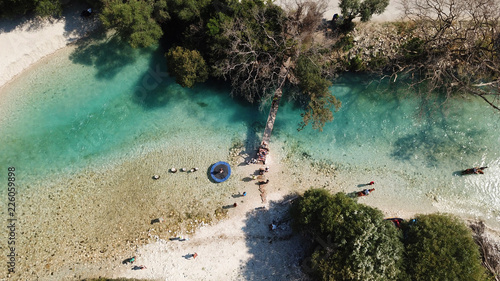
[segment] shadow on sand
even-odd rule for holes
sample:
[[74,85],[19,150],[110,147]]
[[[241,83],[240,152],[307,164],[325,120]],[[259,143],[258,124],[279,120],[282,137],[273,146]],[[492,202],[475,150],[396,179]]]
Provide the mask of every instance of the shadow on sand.
[[100,24],[97,15],[89,18],[85,18],[81,17],[81,12],[89,7],[89,5],[83,1],[71,1],[71,2],[63,6],[63,10],[60,16],[45,18],[38,17],[33,13],[29,13],[25,15],[6,19],[4,18],[0,19],[0,32],[10,32],[18,28],[21,28],[26,31],[35,32],[39,30],[48,24],[54,23],[60,20],[65,20],[64,32],[64,36],[81,37],[91,30],[96,28]]
[[[241,273],[245,280],[310,280],[301,270],[301,264],[305,257],[306,250],[310,247],[309,242],[302,236],[293,232],[290,225],[291,220],[288,214],[291,200],[297,195],[292,194],[287,196],[282,201],[269,201],[269,209],[263,208],[256,208],[247,214],[246,223],[243,229],[246,235],[246,243],[249,254],[253,257],[241,269]],[[275,229],[272,230],[271,224],[275,224]]]

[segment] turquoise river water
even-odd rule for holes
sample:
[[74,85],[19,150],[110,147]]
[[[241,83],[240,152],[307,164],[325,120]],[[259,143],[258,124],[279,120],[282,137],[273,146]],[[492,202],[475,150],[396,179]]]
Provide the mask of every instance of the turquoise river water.
[[[226,152],[234,139],[243,141],[261,136],[268,108],[258,112],[258,107],[231,97],[227,88],[212,84],[198,85],[192,89],[182,88],[166,75],[165,60],[158,50],[134,50],[113,39],[95,45],[67,48],[43,60],[1,89],[0,116],[0,162],[2,182],[6,182],[6,167],[15,166],[22,176],[19,193],[26,186],[51,181],[62,175],[70,175],[86,169],[100,169],[121,163],[130,157],[153,151],[190,147],[195,151],[200,146],[215,147],[199,156],[210,164],[221,148]],[[326,125],[323,132],[314,131],[309,127],[298,133],[297,128],[300,118],[300,109],[290,102],[281,104],[271,141],[290,151],[296,151],[310,160],[332,163],[351,172],[349,184],[354,184],[350,190],[357,189],[355,185],[373,179],[387,188],[379,194],[386,194],[391,201],[378,204],[382,206],[404,205],[418,198],[429,201],[439,211],[455,213],[468,218],[479,218],[500,229],[500,115],[480,101],[462,100],[449,101],[441,107],[436,106],[440,101],[424,103],[401,88],[390,87],[360,75],[351,75],[335,82],[331,90],[343,104],[334,121]],[[473,166],[489,166],[484,176],[460,176],[455,172]],[[8,195],[2,193],[2,203]]]

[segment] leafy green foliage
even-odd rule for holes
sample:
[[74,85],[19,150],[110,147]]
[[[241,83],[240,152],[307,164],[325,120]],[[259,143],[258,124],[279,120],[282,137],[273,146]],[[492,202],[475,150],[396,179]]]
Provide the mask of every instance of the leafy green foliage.
[[[122,37],[126,38],[132,47],[145,47],[150,46],[158,42],[163,33],[160,26],[153,17],[154,7],[154,1],[150,0],[145,1],[139,0],[131,0],[127,1],[115,0],[105,0],[104,4],[104,8],[101,15],[101,19],[104,25],[109,28],[116,28],[118,32]],[[165,17],[167,17],[163,9],[163,6],[157,6],[159,10],[155,11]]]
[[406,241],[406,263],[409,280],[420,280],[424,281],[441,280],[488,280],[484,269],[481,265],[481,261],[478,247],[473,240],[471,231],[460,221],[455,217],[449,215],[435,214],[417,216],[417,223],[411,226],[408,231],[408,236]]
[[346,22],[351,22],[354,18],[359,17],[364,22],[369,21],[373,14],[382,14],[389,3],[389,0],[363,0],[365,1],[357,0],[340,0],[339,6],[344,17]]
[[421,39],[417,37],[413,37],[413,38],[409,40],[409,41],[402,45],[402,49],[403,55],[406,60],[414,60],[419,58],[425,54],[425,42]]
[[210,4],[213,0],[167,0],[170,8],[170,13],[175,16],[179,19],[183,21],[192,21],[200,17],[203,9]]
[[60,16],[62,12],[62,7],[60,2],[58,1],[46,0],[41,0],[39,1],[38,1],[35,9],[35,13],[40,16],[44,17],[51,16]]
[[312,272],[318,280],[396,280],[400,273],[400,266],[402,261],[403,245],[400,240],[401,234],[392,224],[383,220],[383,216],[380,211],[364,205],[359,204],[341,192],[331,196],[327,191],[318,189],[310,189],[292,206],[291,213],[294,219],[294,227],[299,230],[308,230],[314,236],[321,246],[311,257],[311,264]]
[[350,35],[345,35],[340,37],[339,41],[335,44],[335,48],[341,49],[345,52],[349,51],[351,49],[354,47],[354,38]]
[[176,78],[176,82],[185,87],[191,87],[197,82],[204,82],[208,77],[208,70],[205,61],[201,55],[197,50],[189,50],[179,46],[170,49],[166,55],[167,59],[168,70],[170,74]]
[[225,24],[231,21],[231,18],[225,14],[220,12],[218,12],[214,17],[210,18],[207,24],[207,35],[212,36],[210,37],[215,37],[221,33],[224,25]]
[[309,101],[304,113],[302,114],[303,120],[300,126],[299,130],[305,127],[312,121],[313,128],[321,131],[325,123],[333,121],[333,113],[331,109],[334,106],[336,111],[340,108],[341,104],[330,92],[329,89],[331,82],[322,76],[321,69],[317,62],[314,62],[311,57],[305,56],[300,56],[297,63],[295,74],[299,81],[299,87],[302,93],[308,97]]
[[60,16],[62,11],[62,7],[60,1],[42,0],[0,0],[0,18],[9,18],[24,15],[30,12],[35,12],[36,15],[44,17],[51,16]]
[[366,69],[365,65],[362,59],[359,55],[354,56],[356,57],[351,58],[348,64],[348,69],[352,71],[362,71]]

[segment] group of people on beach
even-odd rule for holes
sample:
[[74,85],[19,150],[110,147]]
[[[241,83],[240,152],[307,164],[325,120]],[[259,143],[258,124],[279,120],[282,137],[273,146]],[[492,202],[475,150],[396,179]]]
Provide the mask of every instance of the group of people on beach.
[[257,151],[257,153],[256,158],[252,158],[249,160],[245,162],[248,164],[256,164],[260,162],[263,164],[267,163],[266,162],[266,158],[269,153],[269,149],[268,145],[266,141],[262,141],[262,142]]
[[[362,196],[366,196],[368,195],[376,189],[374,188],[370,188],[372,189],[363,189],[362,191],[358,192],[357,191],[357,195],[358,197]],[[372,181],[365,185],[373,185],[374,183],[374,181]]]
[[[123,264],[131,264],[135,262],[136,261],[136,257],[134,255],[133,257],[125,259],[122,263]],[[146,269],[146,266],[142,265],[135,265],[136,266],[132,267],[132,270],[141,270]]]
[[263,165],[264,164],[266,163],[266,156],[267,156],[269,152],[269,148],[267,142],[263,141],[262,142],[258,150],[257,157],[257,162],[261,161]]
[[[199,170],[199,168],[195,167],[193,168],[192,168],[188,171],[192,173]],[[155,180],[156,180],[160,179],[160,175],[156,174],[151,177]],[[176,173],[178,170],[174,167],[172,167],[169,171],[172,173]],[[185,172],[188,170],[185,168],[181,168],[180,171]]]

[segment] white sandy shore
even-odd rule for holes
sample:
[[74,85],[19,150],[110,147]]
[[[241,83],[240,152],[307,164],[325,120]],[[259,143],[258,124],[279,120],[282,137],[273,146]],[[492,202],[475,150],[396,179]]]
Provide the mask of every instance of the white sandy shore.
[[[278,155],[276,151],[268,160],[269,171],[266,175],[270,182],[267,186],[267,202],[263,203],[255,181],[244,181],[240,178],[239,190],[248,192],[246,196],[237,198],[227,197],[226,205],[238,204],[237,208],[229,208],[228,218],[216,224],[202,227],[187,241],[172,241],[153,236],[149,236],[154,243],[141,246],[135,251],[136,261],[133,265],[122,265],[110,271],[110,277],[138,278],[152,280],[310,280],[303,272],[308,270],[304,266],[304,255],[308,242],[302,237],[292,233],[286,213],[289,206],[288,198],[293,198],[293,193],[305,191],[314,180],[315,173],[307,167],[302,167],[308,175],[303,183],[296,182],[294,178],[289,176],[290,167],[283,162],[283,155]],[[396,216],[408,219],[416,213],[425,213],[424,209],[413,208],[409,211],[401,209],[400,206],[390,206],[383,212],[390,217]],[[236,166],[232,177],[242,177],[253,173],[260,165]],[[277,231],[270,231],[268,225],[275,220],[279,222]],[[366,198],[370,202],[385,201],[379,195]],[[322,186],[327,178],[321,177],[315,184]],[[133,266],[147,266],[142,270],[133,270]],[[190,256],[195,253],[199,255],[194,259]],[[339,187],[331,192],[341,191]],[[365,199],[359,203],[368,203]]]
[[[287,208],[278,204],[278,208],[255,209],[253,202],[256,197],[246,201],[232,211],[231,218],[218,224],[200,229],[194,237],[187,241],[172,241],[158,240],[157,242],[138,248],[136,265],[144,265],[148,267],[143,270],[131,270],[132,265],[123,265],[119,276],[131,278],[141,278],[159,280],[306,280],[300,268],[300,263],[303,253],[300,237],[291,235],[290,226],[282,226],[277,230],[271,232],[268,228],[268,223],[281,215],[276,214]],[[195,258],[190,257],[195,251],[199,255]],[[277,196],[279,194],[272,194],[270,198]]]
[[86,35],[90,31],[96,28],[97,24],[96,18],[90,19],[85,19],[80,17],[80,13],[86,7],[82,4],[75,4],[66,8],[61,18],[39,19],[30,19],[22,18],[14,20],[0,20],[0,88],[21,72],[45,56],[49,55]]
[[[151,236],[151,240],[156,242],[139,247],[135,254],[137,259],[134,265],[124,265],[110,273],[115,277],[138,278],[152,280],[307,280],[301,269],[305,244],[301,236],[293,235],[289,224],[285,222],[278,224],[278,230],[270,231],[268,227],[273,220],[281,222],[285,219],[289,204],[282,204],[283,198],[289,190],[278,190],[270,183],[286,182],[280,170],[285,167],[276,162],[270,162],[273,171],[266,176],[270,179],[267,189],[272,192],[268,194],[266,203],[262,203],[259,191],[255,181],[241,182],[241,192],[246,191],[248,195],[236,198],[228,197],[227,204],[238,203],[237,208],[229,208],[229,218],[214,225],[201,227],[194,236],[189,236],[187,241],[171,241]],[[238,166],[235,176],[253,173],[260,165]],[[145,270],[131,270],[135,266],[146,265]],[[190,256],[195,253],[199,254],[195,259]]]
[[[301,192],[308,187],[301,184],[300,188],[293,188],[293,184],[283,171],[290,168],[279,161],[270,162],[270,167],[268,188],[271,192],[267,197],[268,203],[262,203],[260,195],[254,181],[240,183],[240,189],[246,191],[248,195],[236,199],[228,197],[227,204],[237,203],[238,207],[229,209],[229,218],[213,225],[203,226],[192,236],[183,236],[187,241],[172,241],[154,236],[150,236],[152,243],[140,247],[135,251],[136,261],[133,265],[122,265],[109,272],[111,278],[133,278],[153,280],[311,280],[307,275],[307,259],[304,255],[310,242],[299,235],[293,233],[288,222],[287,212],[292,192]],[[372,206],[377,204],[387,217],[401,217],[405,219],[413,218],[417,214],[437,212],[435,208],[427,206],[405,208],[399,205],[380,207],[385,200],[379,193],[358,201]],[[490,241],[499,245],[500,241],[497,230],[487,229],[486,233]],[[254,171],[259,165],[238,166],[239,173],[248,174]],[[268,225],[275,220],[279,223],[276,231],[270,231]],[[133,270],[134,266],[147,266],[142,270]],[[193,253],[197,253],[197,258],[192,258]]]

